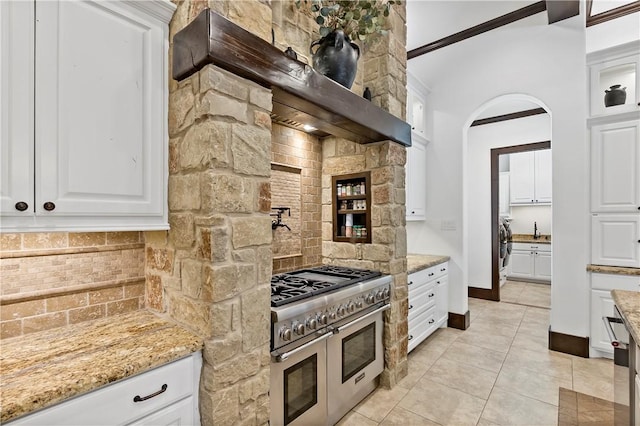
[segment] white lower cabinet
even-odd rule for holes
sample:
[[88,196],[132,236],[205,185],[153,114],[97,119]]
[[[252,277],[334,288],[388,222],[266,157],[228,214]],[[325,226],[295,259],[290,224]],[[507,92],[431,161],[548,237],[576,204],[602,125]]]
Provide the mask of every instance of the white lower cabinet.
[[101,388],[7,423],[7,426],[58,425],[155,425],[199,425],[198,392],[200,372],[202,365],[202,352],[196,352],[190,356]]
[[440,264],[408,275],[409,292],[408,335],[409,333],[408,352],[412,350],[423,341],[439,327],[446,326],[448,319],[448,262]]
[[640,291],[640,276],[609,274],[591,273],[591,308],[590,331],[590,344],[592,348],[604,354],[613,355],[613,348],[602,317],[610,316],[614,316],[614,302],[611,295],[611,290]]
[[510,265],[509,278],[526,279],[530,279],[534,281],[538,281],[551,282],[551,274],[552,250],[550,244],[513,243],[509,264]]

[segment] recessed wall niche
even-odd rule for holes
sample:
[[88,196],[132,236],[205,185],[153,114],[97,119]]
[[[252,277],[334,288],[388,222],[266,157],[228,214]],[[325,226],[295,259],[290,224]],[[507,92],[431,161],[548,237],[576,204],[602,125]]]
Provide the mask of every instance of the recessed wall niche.
[[271,181],[271,208],[272,222],[277,222],[278,207],[288,208],[289,210],[280,212],[280,223],[287,226],[276,226],[273,230],[273,234],[272,253],[274,258],[302,255],[301,246],[301,169],[276,164],[272,164]]

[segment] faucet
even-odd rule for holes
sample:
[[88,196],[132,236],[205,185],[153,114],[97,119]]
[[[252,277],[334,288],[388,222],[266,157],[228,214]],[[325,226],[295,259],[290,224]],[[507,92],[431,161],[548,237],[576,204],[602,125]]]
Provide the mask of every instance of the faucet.
[[274,230],[278,228],[279,227],[284,227],[290,231],[292,230],[289,226],[282,222],[282,215],[286,212],[288,212],[288,215],[291,216],[290,208],[284,207],[274,207],[276,208],[272,208],[272,210],[277,210],[277,213],[273,213],[269,215],[277,218],[273,220],[272,221],[272,230]]
[[533,238],[536,239],[540,238],[540,233],[537,227],[537,224],[534,220],[534,231]]

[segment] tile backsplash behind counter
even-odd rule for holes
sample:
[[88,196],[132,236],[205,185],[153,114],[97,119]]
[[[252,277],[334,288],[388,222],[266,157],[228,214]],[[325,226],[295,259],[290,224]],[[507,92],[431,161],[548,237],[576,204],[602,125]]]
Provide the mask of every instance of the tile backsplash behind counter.
[[58,233],[20,233],[0,235],[0,338],[7,338],[140,309],[145,305],[144,259],[144,237],[142,232],[115,232],[71,233],[62,232]]

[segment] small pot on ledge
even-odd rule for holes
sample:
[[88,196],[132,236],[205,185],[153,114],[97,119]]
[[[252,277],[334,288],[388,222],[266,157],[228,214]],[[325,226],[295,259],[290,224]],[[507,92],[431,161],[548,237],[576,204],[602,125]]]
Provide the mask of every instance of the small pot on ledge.
[[617,84],[610,87],[610,89],[605,90],[605,95],[604,99],[605,107],[607,107],[624,104],[626,101],[626,87],[621,89],[621,85]]

